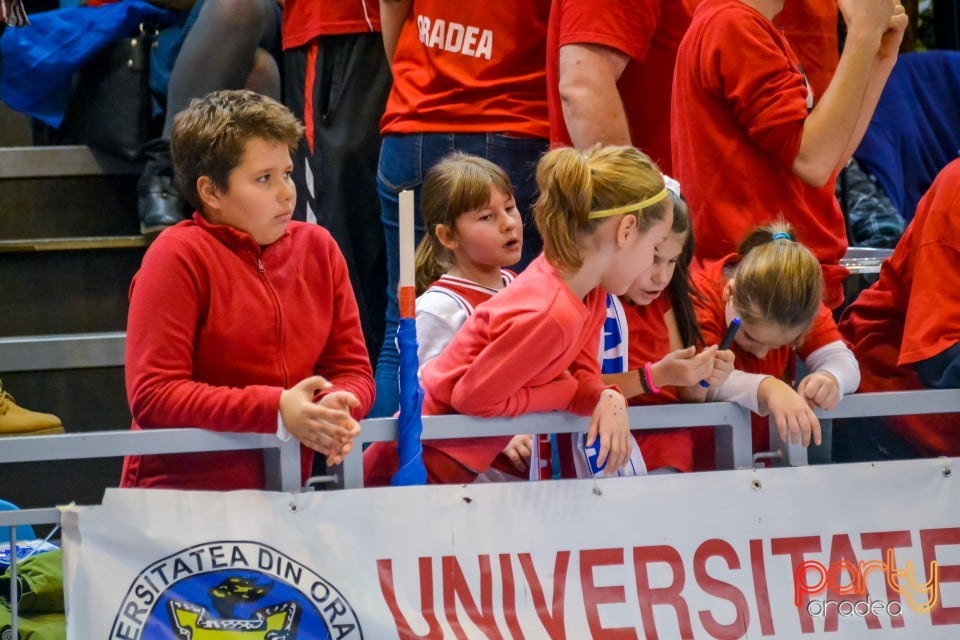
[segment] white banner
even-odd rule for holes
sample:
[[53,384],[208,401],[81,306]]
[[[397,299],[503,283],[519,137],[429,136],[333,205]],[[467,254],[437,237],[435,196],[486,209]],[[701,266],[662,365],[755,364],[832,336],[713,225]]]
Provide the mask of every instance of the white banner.
[[371,489],[295,494],[256,492],[221,493],[124,490],[108,491],[102,506],[75,508],[64,516],[69,639],[259,639],[524,638],[528,639],[741,638],[960,638],[960,494],[950,470],[960,459],[918,461],[516,484]]

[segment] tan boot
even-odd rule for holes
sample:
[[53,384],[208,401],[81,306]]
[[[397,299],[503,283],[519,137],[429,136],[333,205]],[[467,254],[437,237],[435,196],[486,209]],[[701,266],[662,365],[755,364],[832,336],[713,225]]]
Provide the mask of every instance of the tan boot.
[[21,407],[16,404],[13,397],[2,388],[2,382],[0,382],[0,437],[30,435],[43,435],[64,433],[64,429],[60,420],[57,416],[50,414],[35,412]]

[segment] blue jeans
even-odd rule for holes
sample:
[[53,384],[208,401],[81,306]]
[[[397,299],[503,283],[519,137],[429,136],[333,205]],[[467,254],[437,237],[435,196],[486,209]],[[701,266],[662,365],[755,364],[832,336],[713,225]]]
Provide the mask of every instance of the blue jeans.
[[415,194],[415,241],[419,242],[425,232],[419,210],[420,189],[425,174],[434,164],[453,151],[460,151],[483,157],[500,166],[510,178],[524,223],[524,244],[521,261],[514,269],[520,270],[540,253],[542,245],[532,218],[532,206],[537,194],[535,178],[536,163],[549,146],[547,140],[490,133],[423,133],[402,135],[388,135],[382,140],[377,181],[387,253],[387,301],[385,338],[378,359],[375,376],[378,396],[369,417],[392,416],[398,409],[398,377],[399,355],[394,341],[399,321],[398,287],[399,275],[399,214],[398,195],[401,190],[412,189]]

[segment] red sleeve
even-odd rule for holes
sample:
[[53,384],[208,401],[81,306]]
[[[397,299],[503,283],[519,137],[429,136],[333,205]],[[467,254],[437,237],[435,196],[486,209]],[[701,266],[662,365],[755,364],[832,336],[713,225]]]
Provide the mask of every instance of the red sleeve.
[[704,32],[702,54],[705,60],[701,66],[704,86],[725,99],[733,117],[747,132],[754,144],[779,161],[785,169],[790,170],[799,151],[803,132],[803,124],[808,114],[806,101],[807,93],[802,74],[795,67],[785,39],[774,31],[775,27],[759,13],[746,6],[733,10],[719,12]]
[[920,203],[913,224],[923,223],[922,229],[914,229],[916,247],[912,255],[913,272],[906,312],[903,338],[898,365],[913,364],[938,354],[960,341],[960,304],[955,293],[960,290],[960,195],[960,161],[954,161],[943,170]]
[[[591,416],[599,401],[601,392],[608,388],[620,392],[619,388],[615,385],[608,385],[603,382],[600,371],[600,364],[598,358],[598,342],[587,340],[570,369],[578,384],[576,392],[568,408],[569,412],[583,416]],[[599,340],[599,332],[594,332]]]
[[333,316],[331,331],[315,373],[324,377],[334,385],[334,389],[350,391],[360,401],[360,406],[350,411],[354,418],[361,419],[369,413],[375,397],[375,388],[369,356],[365,343],[356,300],[353,291],[345,259],[333,239],[328,237],[329,263],[331,267],[329,282],[334,290]]
[[[660,0],[611,0],[599,1],[573,0],[559,0],[560,27],[559,46],[570,44],[599,44],[615,49],[635,60],[642,61],[645,57],[660,18]],[[552,10],[557,11],[556,4]]]
[[207,311],[209,296],[209,280],[189,248],[176,239],[162,235],[150,247],[131,285],[126,341],[125,372],[128,400],[134,420],[143,428],[166,427],[196,427],[222,431],[276,432],[280,392],[280,386],[252,385],[241,388],[214,386],[192,380],[196,329]]
[[[531,383],[538,373],[555,365],[561,354],[556,349],[562,347],[566,339],[558,323],[548,313],[528,311],[504,317],[491,322],[489,343],[478,353],[462,377],[454,383],[450,398],[450,406],[459,413],[486,417],[509,416],[564,409],[579,390],[577,380],[568,372],[564,372],[554,379],[537,384]],[[536,363],[533,368],[524,368],[529,363]]]

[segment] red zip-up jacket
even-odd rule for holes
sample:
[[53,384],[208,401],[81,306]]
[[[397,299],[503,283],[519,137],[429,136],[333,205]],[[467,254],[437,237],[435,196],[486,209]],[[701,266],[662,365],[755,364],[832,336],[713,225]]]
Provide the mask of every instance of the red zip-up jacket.
[[[196,212],[193,218],[164,231],[150,247],[131,285],[126,348],[126,387],[133,420],[132,429],[197,427],[219,431],[277,433],[280,391],[314,374],[323,375],[338,389],[350,390],[360,402],[355,418],[366,415],[374,399],[374,384],[345,260],[328,231],[316,225],[290,222],[279,241],[262,248],[247,234],[228,226],[212,225]],[[184,488],[215,490],[264,488],[263,454],[259,450],[126,457],[121,486]],[[312,464],[312,451],[302,447],[302,473],[305,480]]]

